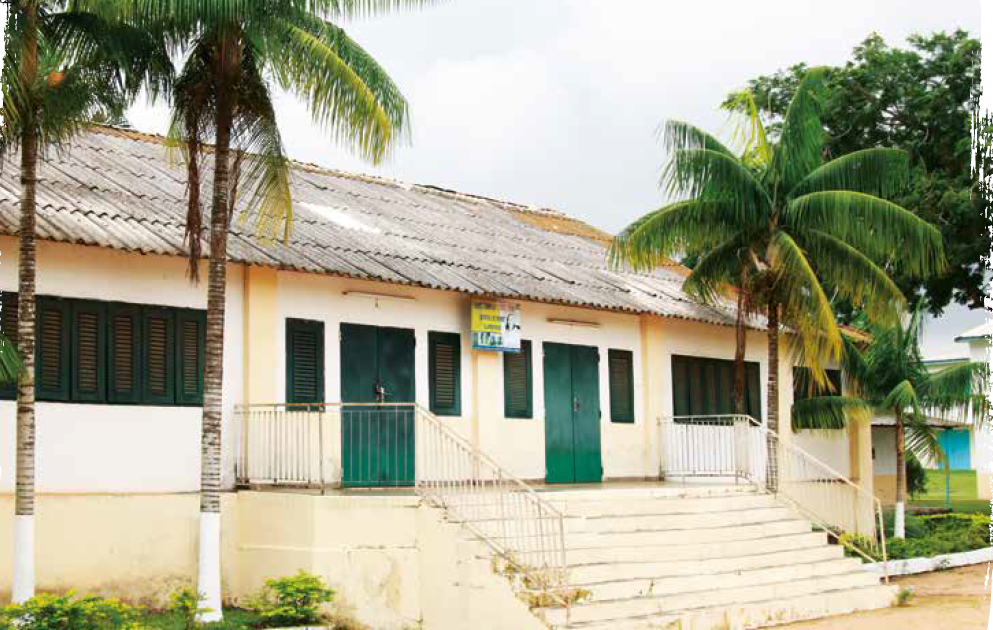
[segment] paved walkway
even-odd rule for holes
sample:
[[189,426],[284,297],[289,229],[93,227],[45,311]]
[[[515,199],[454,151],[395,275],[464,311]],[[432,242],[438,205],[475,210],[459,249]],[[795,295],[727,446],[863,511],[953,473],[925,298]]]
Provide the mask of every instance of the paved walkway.
[[946,628],[958,630],[978,630],[987,628],[990,616],[990,587],[986,584],[988,565],[976,565],[968,567],[901,578],[893,582],[905,587],[913,588],[915,594],[906,606],[788,625],[783,627],[792,630],[876,630],[892,628],[902,628],[908,630],[914,628],[931,629]]

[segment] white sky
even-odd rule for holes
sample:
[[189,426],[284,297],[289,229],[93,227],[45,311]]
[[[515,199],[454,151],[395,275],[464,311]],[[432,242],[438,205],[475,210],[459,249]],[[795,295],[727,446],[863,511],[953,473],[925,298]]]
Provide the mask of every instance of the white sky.
[[[961,28],[980,33],[979,0],[816,0],[695,0],[688,2],[673,0],[455,0],[432,8],[346,25],[350,34],[384,65],[410,100],[413,119],[413,144],[398,151],[389,163],[376,169],[330,143],[301,107],[288,97],[279,100],[283,135],[292,158],[347,170],[374,173],[523,203],[553,207],[613,232],[663,202],[655,184],[663,156],[653,132],[667,118],[685,119],[712,131],[726,130],[726,118],[717,108],[728,91],[744,86],[747,79],[803,61],[811,65],[844,63],[854,46],[875,30],[892,43],[901,43],[909,33]],[[932,354],[956,353],[953,335],[983,321],[984,313],[950,308],[946,317],[927,328],[925,350]],[[138,105],[130,114],[132,124],[145,131],[164,132],[168,110]]]

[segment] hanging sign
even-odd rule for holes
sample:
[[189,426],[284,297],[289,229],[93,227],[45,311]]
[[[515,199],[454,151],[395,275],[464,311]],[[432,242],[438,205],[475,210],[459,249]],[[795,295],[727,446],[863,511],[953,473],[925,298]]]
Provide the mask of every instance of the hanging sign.
[[473,300],[471,304],[471,331],[473,348],[479,350],[487,350],[513,352],[519,352],[521,347],[521,318],[519,305],[501,302]]

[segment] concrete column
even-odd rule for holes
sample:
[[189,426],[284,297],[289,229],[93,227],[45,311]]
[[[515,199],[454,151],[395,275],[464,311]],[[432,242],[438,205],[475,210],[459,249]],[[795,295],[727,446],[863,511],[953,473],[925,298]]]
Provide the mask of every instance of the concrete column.
[[643,447],[644,469],[646,477],[655,478],[660,475],[660,454],[662,446],[659,442],[658,424],[664,413],[663,398],[664,392],[671,392],[671,387],[667,387],[663,375],[663,337],[661,319],[645,315],[640,318],[640,345],[641,349],[642,381],[641,386],[642,396],[640,417],[643,425]]
[[244,275],[244,345],[245,375],[244,392],[245,402],[249,404],[279,403],[279,383],[278,366],[283,363],[277,360],[277,337],[279,330],[277,323],[277,272],[274,268],[247,266]]

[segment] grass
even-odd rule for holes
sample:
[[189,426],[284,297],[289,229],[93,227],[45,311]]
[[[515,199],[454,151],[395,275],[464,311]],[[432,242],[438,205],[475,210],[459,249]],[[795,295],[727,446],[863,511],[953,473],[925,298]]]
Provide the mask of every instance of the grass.
[[[990,503],[977,498],[976,474],[975,470],[956,470],[950,472],[949,494],[951,501],[951,509],[956,512],[990,514]],[[927,470],[928,481],[927,491],[923,494],[913,498],[910,502],[911,507],[946,507],[946,483],[945,470]]]
[[[206,630],[242,630],[258,628],[260,624],[258,615],[252,612],[240,609],[225,609],[223,621],[202,626]],[[182,617],[175,613],[163,612],[150,612],[141,619],[142,627],[151,630],[184,630],[184,625]]]

